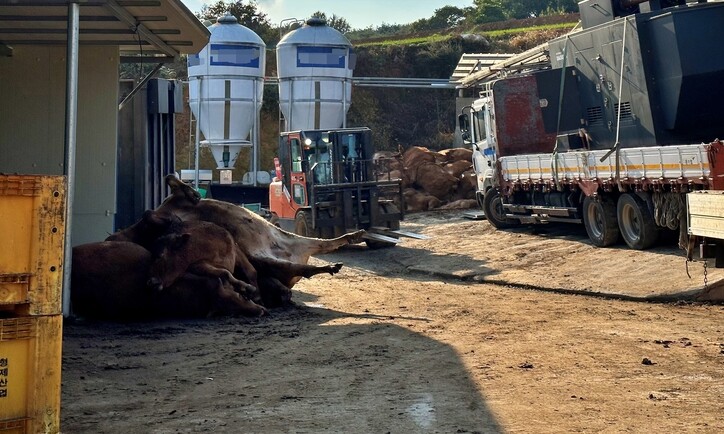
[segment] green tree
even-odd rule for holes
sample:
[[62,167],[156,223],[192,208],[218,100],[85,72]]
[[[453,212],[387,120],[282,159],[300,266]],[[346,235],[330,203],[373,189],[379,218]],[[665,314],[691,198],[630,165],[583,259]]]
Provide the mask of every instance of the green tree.
[[474,8],[471,12],[472,14],[470,17],[474,23],[480,24],[489,22],[502,21],[507,18],[500,0],[474,0]]
[[196,14],[200,19],[214,21],[219,17],[230,14],[236,17],[241,25],[244,25],[256,33],[268,44],[275,43],[278,39],[278,33],[271,25],[267,15],[260,10],[255,0],[244,1],[240,0],[227,2],[222,0],[219,0],[215,3],[209,4],[204,4],[201,10]]
[[329,18],[323,11],[318,11],[314,13],[313,12],[312,17],[316,17],[324,20],[328,23],[326,24],[342,33],[347,33],[351,31],[351,27],[345,18],[342,17],[335,14],[332,14]]
[[523,18],[536,17],[548,13],[576,12],[578,9],[576,0],[500,0],[502,7],[506,12],[509,18],[515,18],[519,19]]
[[455,27],[463,21],[465,17],[465,11],[461,8],[449,5],[435,10],[433,15],[429,20],[431,28],[436,29]]

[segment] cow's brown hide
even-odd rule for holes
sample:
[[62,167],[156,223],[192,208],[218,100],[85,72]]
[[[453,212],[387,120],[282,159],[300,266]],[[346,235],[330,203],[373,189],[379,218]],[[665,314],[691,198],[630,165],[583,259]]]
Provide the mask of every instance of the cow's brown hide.
[[453,200],[470,199],[475,199],[475,193],[477,186],[477,177],[473,171],[471,170],[465,172],[460,176],[456,192],[454,196],[453,195]]
[[422,188],[425,192],[442,200],[447,199],[455,190],[458,183],[458,179],[449,174],[441,167],[435,164],[428,163],[418,166],[415,178],[416,178],[415,184]]
[[[259,301],[257,274],[255,269],[227,231],[219,226],[208,222],[186,222],[174,226],[172,231],[161,236],[156,240],[152,251],[154,259],[151,265],[149,280],[150,286],[158,290],[171,286],[179,277],[188,272],[197,275],[220,279],[225,283],[229,283],[241,294],[255,301]],[[239,279],[234,276],[235,271]]]
[[[273,225],[255,213],[245,208],[229,203],[210,199],[192,200],[193,194],[188,191],[193,189],[172,175],[168,175],[165,180],[171,189],[171,195],[157,208],[158,212],[175,214],[184,221],[205,221],[217,224],[227,230],[252,263],[266,259],[287,261],[293,264],[306,265],[311,255],[331,252],[345,245],[361,242],[364,231],[357,231],[332,239],[323,239],[303,237],[283,230]],[[285,281],[281,282],[290,289],[302,276],[295,276]]]
[[467,148],[451,148],[439,151],[438,154],[442,156],[443,161],[447,163],[452,162],[459,161],[463,161],[472,162],[472,150]]
[[444,167],[445,171],[455,178],[459,179],[463,173],[467,171],[472,169],[472,161],[465,161],[461,160],[445,164]]
[[439,209],[443,210],[458,209],[469,209],[477,207],[477,201],[474,199],[462,199],[456,200],[448,203],[439,207]]
[[406,211],[412,212],[425,211],[439,207],[441,205],[441,201],[435,197],[423,192],[418,191],[411,188],[403,190],[404,200],[405,198]]
[[165,317],[202,317],[214,315],[234,315],[261,316],[267,311],[263,308],[241,297],[229,286],[216,279],[187,274],[178,279],[173,285],[160,292],[151,290],[146,284],[152,259],[150,252],[136,243],[120,241],[82,244],[73,248],[71,282],[71,296],[73,313],[81,316],[102,319],[141,319]]

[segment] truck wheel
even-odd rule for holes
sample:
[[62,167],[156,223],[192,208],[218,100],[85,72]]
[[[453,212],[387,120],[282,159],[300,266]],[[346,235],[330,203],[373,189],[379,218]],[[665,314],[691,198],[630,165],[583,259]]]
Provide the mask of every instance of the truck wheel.
[[649,248],[657,241],[659,233],[655,224],[654,219],[645,201],[633,194],[624,194],[619,197],[617,208],[618,222],[621,234],[625,242],[631,249],[642,250]]
[[483,210],[487,219],[495,228],[504,229],[516,226],[517,222],[511,219],[506,218],[503,206],[502,197],[497,189],[491,188],[486,193],[483,200]]
[[302,236],[314,238],[320,238],[319,230],[315,230],[313,227],[312,218],[311,212],[307,211],[300,211],[296,214],[295,221],[295,233]]
[[618,242],[620,235],[616,214],[616,207],[614,201],[610,198],[606,196],[599,196],[598,200],[590,196],[586,196],[583,203],[583,220],[588,236],[594,246],[601,247],[606,247],[614,244]]
[[[378,249],[392,247],[396,246],[396,243],[382,241],[372,240],[364,240],[369,249]],[[393,204],[381,204],[380,207],[380,213],[383,214],[399,213],[398,208]],[[387,227],[391,230],[400,230],[400,224],[399,219],[395,221],[389,221]],[[391,236],[394,238],[400,238],[395,236]]]

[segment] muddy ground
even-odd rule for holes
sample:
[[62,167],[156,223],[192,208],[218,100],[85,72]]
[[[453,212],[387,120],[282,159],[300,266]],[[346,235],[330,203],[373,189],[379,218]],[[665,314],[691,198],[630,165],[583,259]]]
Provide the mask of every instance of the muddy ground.
[[[639,300],[676,300],[703,287],[703,265],[690,264],[691,279],[687,278],[684,259],[671,240],[646,253],[623,248],[593,249],[587,242],[583,230],[564,226],[496,232],[484,221],[465,220],[459,212],[410,215],[402,227],[432,236],[430,240],[406,240],[396,248],[374,251],[358,246],[313,259],[318,262],[342,260],[346,266],[336,276],[318,276],[295,285],[296,308],[272,311],[271,316],[257,320],[231,318],[118,324],[71,321],[65,324],[62,396],[62,428],[65,433],[174,433],[178,432],[297,433],[705,432],[724,433],[724,306],[697,302]],[[709,284],[721,279],[720,270],[708,270]]]

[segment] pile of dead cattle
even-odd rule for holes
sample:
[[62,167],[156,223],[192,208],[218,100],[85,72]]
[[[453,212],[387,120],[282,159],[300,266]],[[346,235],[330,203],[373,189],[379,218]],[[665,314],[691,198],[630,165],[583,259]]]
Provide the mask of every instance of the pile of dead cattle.
[[77,246],[72,251],[71,298],[74,315],[104,319],[132,319],[162,317],[194,317],[218,314],[262,316],[270,309],[290,303],[292,286],[303,277],[307,278],[320,273],[337,274],[342,264],[319,266],[307,265],[311,255],[333,251],[344,245],[361,242],[362,231],[327,240],[303,237],[281,230],[253,212],[232,204],[211,199],[201,199],[198,192],[170,175],[166,180],[172,193],[157,209],[147,211],[141,220],[132,226],[108,237],[105,241]]
[[389,152],[378,152],[374,158],[382,163],[376,167],[380,167],[380,174],[383,179],[401,179],[405,203],[405,210],[409,212],[422,211],[437,209],[466,209],[476,207],[475,195],[476,179],[472,166],[472,151],[464,148],[455,148],[438,151],[433,151],[423,147],[412,147],[402,152],[395,153]]

